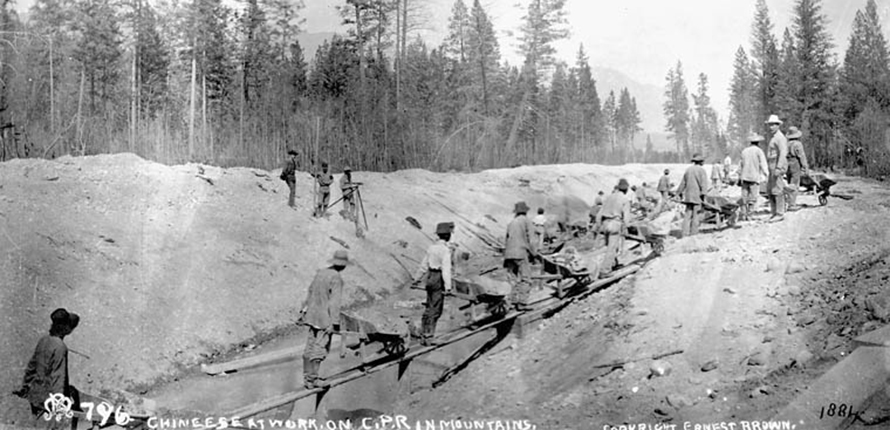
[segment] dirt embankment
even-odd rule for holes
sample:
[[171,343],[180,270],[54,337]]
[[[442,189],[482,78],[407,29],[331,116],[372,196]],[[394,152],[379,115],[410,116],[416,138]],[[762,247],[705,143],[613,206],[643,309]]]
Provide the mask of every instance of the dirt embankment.
[[[81,325],[65,343],[91,358],[71,354],[72,384],[95,393],[110,388],[137,390],[247,339],[266,334],[293,322],[311,278],[336,249],[347,247],[356,267],[344,273],[349,301],[374,299],[407,279],[428,243],[436,222],[450,220],[458,223],[457,240],[469,252],[480,252],[486,248],[472,231],[502,236],[515,200],[524,199],[534,208],[562,195],[576,195],[591,204],[597,189],[608,190],[622,175],[635,183],[656,181],[665,166],[641,165],[610,167],[580,165],[528,167],[471,174],[436,174],[418,169],[387,174],[355,172],[355,179],[366,183],[362,190],[369,229],[364,240],[355,237],[353,225],[338,217],[336,206],[328,219],[312,219],[312,180],[307,173],[298,174],[297,210],[286,207],[287,189],[276,173],[244,168],[224,169],[200,165],[164,166],[128,154],[51,160],[14,160],[0,164],[0,220],[2,227],[0,254],[0,311],[5,327],[0,334],[0,360],[5,364],[0,372],[0,422],[15,422],[27,414],[24,402],[8,394],[20,383],[21,373],[39,337],[48,329],[50,311],[61,306],[81,315]],[[423,233],[404,220],[409,216],[421,222]],[[675,167],[675,182],[679,180],[680,165]],[[341,195],[335,188],[332,201]]]
[[[832,190],[854,195],[854,200],[829,199],[829,206],[819,207],[814,196],[802,196],[799,201],[812,206],[787,215],[783,223],[743,222],[738,229],[706,230],[702,235],[669,243],[665,255],[649,264],[643,271],[618,285],[579,302],[547,321],[532,335],[477,362],[434,391],[414,394],[399,405],[398,412],[414,417],[434,419],[528,419],[540,428],[593,428],[630,423],[697,423],[767,420],[853,349],[851,339],[890,321],[890,292],[887,288],[890,222],[886,216],[890,201],[890,190],[881,183],[846,179]],[[671,368],[667,376],[651,376],[651,356],[683,351],[661,359]],[[599,365],[638,360],[617,366]]]

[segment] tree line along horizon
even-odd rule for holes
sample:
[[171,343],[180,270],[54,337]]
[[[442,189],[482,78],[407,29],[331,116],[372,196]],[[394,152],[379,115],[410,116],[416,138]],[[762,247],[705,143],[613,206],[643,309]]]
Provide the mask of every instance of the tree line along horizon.
[[852,148],[863,148],[868,155],[864,173],[883,176],[890,168],[885,140],[890,104],[890,59],[874,0],[857,12],[843,64],[836,63],[820,0],[794,0],[792,24],[778,42],[765,0],[757,0],[749,49],[739,46],[732,67],[729,113],[724,129],[710,103],[707,74],[698,74],[691,103],[680,60],[666,73],[663,109],[666,129],[675,145],[674,151],[655,152],[650,138],[641,149],[632,143],[642,131],[636,100],[626,87],[601,99],[583,44],[570,64],[556,57],[555,42],[569,37],[564,0],[529,0],[519,32],[521,65],[503,62],[492,21],[479,0],[454,0],[444,42],[432,48],[416,33],[425,23],[423,0],[343,0],[337,9],[349,32],[323,42],[309,63],[298,40],[303,0],[243,0],[238,11],[216,0],[36,0],[24,23],[6,0],[0,10],[0,83],[0,159],[129,152],[166,164],[198,162],[223,166],[278,167],[288,149],[298,150],[300,170],[308,170],[324,159],[336,170],[347,164],[358,170],[387,171],[410,168],[471,171],[524,164],[660,162],[685,162],[694,151],[719,160],[726,154],[737,156],[752,131],[766,135],[765,118],[774,113],[804,132],[805,149],[816,167],[848,167],[854,163]]

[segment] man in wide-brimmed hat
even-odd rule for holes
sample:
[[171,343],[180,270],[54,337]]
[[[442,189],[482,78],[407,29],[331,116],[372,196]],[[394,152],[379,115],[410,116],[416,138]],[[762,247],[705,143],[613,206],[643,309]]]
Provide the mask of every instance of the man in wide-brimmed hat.
[[700,211],[704,201],[704,197],[710,187],[706,172],[702,166],[704,162],[704,158],[701,154],[697,153],[691,158],[692,165],[686,170],[677,190],[677,194],[685,206],[684,216],[682,226],[682,236],[694,235],[698,233],[700,221]]
[[70,384],[68,368],[68,349],[63,340],[66,336],[72,333],[79,323],[79,316],[60,307],[51,313],[52,324],[48,335],[43,336],[38,342],[33,355],[28,364],[24,375],[22,387],[13,393],[28,400],[33,414],[39,417],[45,410],[44,403],[54,394],[61,394],[72,400],[73,409],[79,410],[80,398],[79,391]]
[[621,178],[618,183],[616,192],[606,197],[602,208],[597,215],[595,230],[604,234],[607,252],[603,260],[604,267],[599,276],[606,277],[616,269],[619,263],[618,259],[623,248],[623,238],[622,233],[630,219],[630,200],[627,194],[629,188],[627,179]]
[[523,200],[515,204],[514,210],[515,218],[508,224],[505,242],[504,263],[513,286],[512,299],[518,309],[523,310],[527,308],[527,301],[531,288],[529,268],[531,260],[538,256],[538,250],[534,245],[534,229],[527,215],[529,208]]
[[295,208],[295,184],[296,180],[295,176],[296,172],[296,160],[298,153],[293,149],[289,149],[287,154],[291,157],[286,162],[280,175],[280,179],[286,182],[289,189],[288,207]]
[[789,210],[794,211],[798,209],[796,201],[799,191],[801,176],[808,174],[808,163],[804,148],[801,142],[802,132],[793,126],[788,129],[789,132],[787,136],[789,149],[787,159],[788,163],[787,180],[789,184],[788,202],[787,202]]
[[309,287],[306,298],[301,308],[299,322],[309,327],[309,331],[303,355],[304,386],[308,389],[317,388],[319,380],[318,374],[321,362],[325,359],[330,351],[332,334],[339,329],[340,307],[342,298],[343,282],[340,274],[350,263],[346,250],[337,250],[329,262],[329,266],[318,271]]
[[770,130],[773,135],[769,142],[766,156],[769,168],[769,175],[767,183],[767,193],[769,197],[771,212],[770,223],[784,220],[785,206],[785,191],[786,185],[784,177],[787,170],[788,162],[787,158],[788,154],[788,147],[786,138],[779,128],[782,123],[776,115],[771,115],[765,123],[769,124]]
[[422,318],[421,327],[421,344],[426,345],[435,344],[434,338],[437,322],[442,314],[444,306],[444,297],[447,292],[452,290],[452,270],[453,248],[449,245],[454,228],[454,222],[444,222],[437,224],[436,233],[439,240],[430,246],[414,277],[414,282],[419,282],[426,273],[426,286],[427,295],[426,308]]
[[739,178],[742,191],[742,219],[749,220],[753,213],[753,210],[756,205],[760,187],[760,183],[768,176],[768,165],[765,155],[758,145],[764,138],[757,134],[751,134],[748,138],[750,145],[742,151],[740,161],[740,174]]

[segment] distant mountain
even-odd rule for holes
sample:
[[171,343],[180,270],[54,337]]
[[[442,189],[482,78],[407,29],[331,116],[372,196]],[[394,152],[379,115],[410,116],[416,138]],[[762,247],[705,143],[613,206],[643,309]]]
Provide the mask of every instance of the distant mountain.
[[664,121],[662,105],[663,99],[663,89],[655,85],[643,84],[614,69],[603,67],[593,67],[592,72],[597,85],[598,94],[602,103],[606,100],[610,91],[614,91],[617,98],[623,88],[627,88],[631,96],[635,98],[642,121],[641,127],[644,129],[644,133],[662,133],[664,128]]

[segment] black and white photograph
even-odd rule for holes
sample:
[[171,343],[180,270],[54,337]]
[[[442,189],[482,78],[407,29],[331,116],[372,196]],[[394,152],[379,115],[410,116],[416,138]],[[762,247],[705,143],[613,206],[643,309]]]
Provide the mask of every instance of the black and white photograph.
[[0,21],[0,430],[225,430],[890,430],[890,162],[890,0],[1,0]]

